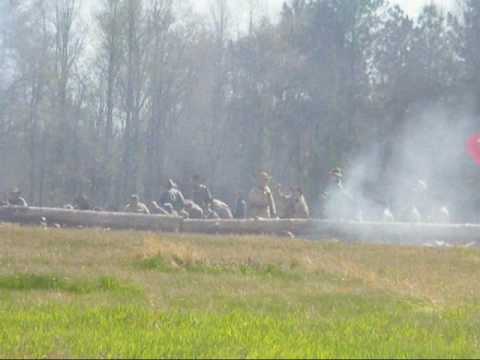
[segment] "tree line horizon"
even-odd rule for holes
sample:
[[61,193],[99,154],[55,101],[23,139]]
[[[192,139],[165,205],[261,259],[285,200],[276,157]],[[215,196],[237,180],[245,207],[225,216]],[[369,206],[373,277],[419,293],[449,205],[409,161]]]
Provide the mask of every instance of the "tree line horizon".
[[[158,199],[170,177],[185,189],[193,174],[199,174],[219,198],[231,201],[236,192],[246,194],[253,185],[258,171],[265,170],[279,183],[301,187],[313,207],[327,185],[329,169],[339,166],[348,170],[359,154],[367,152],[372,145],[381,147],[379,188],[382,181],[395,174],[395,145],[400,134],[412,121],[412,112],[428,107],[445,108],[453,114],[466,111],[475,121],[480,110],[480,1],[459,0],[459,12],[450,13],[434,4],[426,6],[413,18],[394,2],[385,0],[293,0],[285,2],[278,20],[272,23],[267,17],[251,22],[248,31],[233,39],[227,35],[232,21],[224,0],[211,0],[210,27],[194,17],[184,17],[174,11],[173,0],[102,0],[92,16],[93,35],[85,31],[87,24],[81,22],[79,0],[29,0],[4,4],[5,17],[0,35],[0,160],[3,165],[0,190],[6,192],[13,187],[21,187],[30,204],[48,206],[69,203],[77,194],[84,193],[99,206],[119,206],[135,193],[146,199]],[[460,172],[450,177],[467,191],[474,192],[478,168],[465,162]],[[94,42],[94,53],[86,49]],[[470,196],[472,206],[477,199]]]

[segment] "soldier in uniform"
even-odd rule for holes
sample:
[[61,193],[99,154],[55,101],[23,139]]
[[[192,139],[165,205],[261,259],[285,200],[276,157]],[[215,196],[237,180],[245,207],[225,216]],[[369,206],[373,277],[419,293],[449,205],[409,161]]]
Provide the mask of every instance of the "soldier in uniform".
[[193,201],[201,207],[205,212],[209,205],[212,203],[213,199],[212,195],[208,187],[204,184],[202,184],[200,176],[196,174],[192,177],[193,191]]
[[183,211],[185,206],[185,199],[182,193],[178,188],[177,184],[170,178],[167,183],[167,191],[162,194],[160,201],[160,205],[165,209],[165,204],[171,204],[174,210],[178,213]]
[[350,193],[345,188],[343,182],[343,169],[337,167],[329,171],[331,183],[326,193],[322,194],[325,204],[323,215],[336,220],[354,220],[357,215],[357,211],[354,200]]
[[299,187],[294,189],[288,199],[286,211],[286,218],[302,219],[306,219],[310,217],[310,211],[306,201],[305,197],[301,188]]
[[344,190],[343,181],[343,171],[341,168],[337,167],[331,170],[330,169],[329,175],[330,175],[335,187],[340,190]]
[[271,178],[268,173],[264,172],[260,172],[257,180],[257,184],[250,192],[248,198],[248,216],[255,218],[276,218],[277,216],[275,204],[273,197],[272,192],[268,185]]
[[213,199],[212,202],[212,208],[214,212],[216,212],[221,219],[233,219],[233,216],[230,207],[225,203],[217,199]]
[[15,206],[28,207],[28,203],[26,201],[22,196],[21,198],[21,191],[17,188],[14,189],[14,190],[10,192],[9,196],[7,201],[9,206]]
[[204,213],[202,208],[192,200],[185,200],[185,209],[188,214],[190,219],[201,219],[204,217]]
[[245,219],[247,216],[247,203],[239,192],[236,194],[236,198],[235,205],[236,203],[234,217],[237,219]]
[[289,205],[291,200],[292,194],[291,192],[283,192],[281,183],[273,186],[272,191],[275,202],[277,213],[278,216],[283,219],[292,218],[293,213],[288,214],[289,209]]
[[138,195],[131,195],[129,204],[128,204],[124,207],[125,212],[133,213],[146,214],[150,214],[150,212],[147,206],[143,203],[139,201],[139,199]]

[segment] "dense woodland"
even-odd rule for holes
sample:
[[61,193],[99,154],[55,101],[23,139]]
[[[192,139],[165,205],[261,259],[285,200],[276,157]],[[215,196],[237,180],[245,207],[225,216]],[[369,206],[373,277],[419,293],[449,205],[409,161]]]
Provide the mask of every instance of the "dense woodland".
[[[187,192],[191,175],[199,173],[219,197],[231,202],[236,191],[245,192],[252,186],[257,170],[267,169],[278,183],[302,186],[310,202],[315,204],[326,187],[329,169],[335,166],[345,167],[345,177],[352,176],[365,154],[376,153],[364,185],[373,194],[388,193],[388,184],[405,174],[429,180],[441,200],[463,209],[475,207],[480,171],[464,153],[463,140],[444,138],[460,122],[465,135],[476,130],[480,113],[480,0],[460,0],[453,14],[433,5],[425,7],[415,19],[408,16],[401,8],[385,0],[288,0],[276,21],[256,15],[253,3],[250,23],[246,31],[237,34],[231,25],[233,15],[225,0],[212,0],[208,20],[176,10],[179,0],[101,0],[86,22],[80,0],[2,0],[0,46],[0,192],[18,186],[32,205],[62,205],[83,191],[99,206],[119,206],[134,192],[146,199],[157,199],[168,178],[174,178]],[[409,144],[405,134],[420,134],[415,144]],[[453,154],[441,155],[441,148],[456,146]],[[414,149],[406,161],[399,147]],[[426,116],[430,122],[417,128]],[[417,154],[423,161],[415,163]]]

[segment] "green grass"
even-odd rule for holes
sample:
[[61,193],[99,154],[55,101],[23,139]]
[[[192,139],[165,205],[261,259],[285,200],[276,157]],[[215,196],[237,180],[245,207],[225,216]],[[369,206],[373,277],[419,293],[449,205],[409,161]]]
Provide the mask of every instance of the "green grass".
[[256,313],[246,309],[231,309],[230,313],[190,312],[178,310],[174,312],[161,312],[150,309],[133,307],[84,308],[77,306],[52,305],[14,311],[10,308],[0,310],[3,327],[0,331],[0,339],[3,354],[14,357],[26,354],[35,357],[69,356],[90,357],[150,358],[154,357],[197,358],[241,357],[262,358],[381,358],[385,357],[406,358],[429,358],[443,356],[464,358],[478,356],[478,331],[479,321],[470,317],[469,313],[478,309],[440,313],[424,312],[402,303],[390,302],[386,299],[376,308],[360,297],[340,298],[335,312],[315,313],[304,311],[285,313]]
[[131,295],[135,295],[141,292],[141,290],[131,285],[123,284],[115,278],[109,277],[101,277],[95,280],[87,280],[69,279],[64,277],[52,275],[18,274],[9,276],[0,276],[0,289],[4,290],[27,291],[39,290],[50,291],[57,291],[78,294],[88,294],[99,291],[103,292],[108,291],[118,293],[123,293]]
[[0,231],[0,358],[49,357],[160,358],[479,358],[480,352],[480,251],[473,249],[434,249],[356,245],[350,246],[328,242],[317,243],[256,237],[215,237],[124,232],[43,230],[3,225]]
[[233,274],[247,276],[256,276],[270,278],[279,278],[287,280],[299,280],[303,275],[300,271],[295,271],[295,265],[290,264],[288,267],[277,264],[263,264],[255,262],[249,262],[238,264],[210,264],[202,262],[187,262],[176,256],[171,259],[165,258],[161,256],[156,256],[134,262],[133,265],[139,269],[155,271],[166,273],[177,273],[181,272],[213,274]]

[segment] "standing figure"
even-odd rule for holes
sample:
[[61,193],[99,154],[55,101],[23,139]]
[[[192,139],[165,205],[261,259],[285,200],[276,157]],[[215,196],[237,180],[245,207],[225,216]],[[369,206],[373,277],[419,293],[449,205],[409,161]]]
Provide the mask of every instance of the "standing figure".
[[301,188],[297,187],[298,188],[293,189],[292,194],[289,196],[287,205],[286,214],[286,218],[303,219],[308,219],[310,216],[310,211],[306,201],[305,197]]
[[255,218],[276,218],[277,216],[275,204],[272,193],[268,185],[271,178],[268,173],[264,172],[260,172],[257,179],[257,184],[250,192],[248,198],[248,216]]
[[7,201],[9,206],[13,206],[28,207],[28,203],[26,201],[22,196],[21,198],[21,192],[18,188],[14,188],[14,190],[10,192],[9,196]]
[[329,172],[331,182],[326,193],[323,194],[324,203],[323,212],[323,216],[330,219],[346,221],[350,221],[355,219],[358,212],[356,208],[354,200],[350,193],[345,188],[343,182],[343,169],[336,167]]
[[146,214],[150,214],[149,210],[145,204],[139,201],[139,199],[138,195],[131,195],[130,200],[130,201],[124,208],[125,212],[131,213]]

